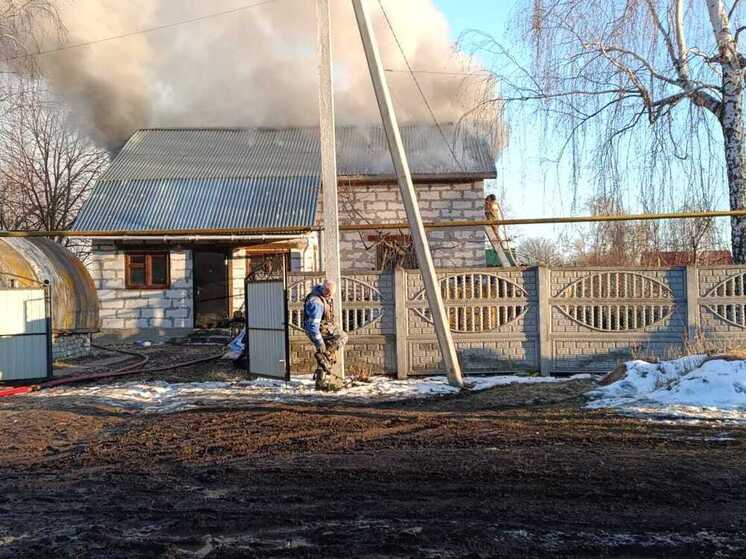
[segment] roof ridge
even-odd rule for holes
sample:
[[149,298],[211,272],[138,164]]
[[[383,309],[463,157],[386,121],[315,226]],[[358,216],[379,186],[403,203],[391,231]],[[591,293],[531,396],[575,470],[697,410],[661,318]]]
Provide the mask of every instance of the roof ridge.
[[[162,131],[238,131],[261,130],[276,131],[299,130],[315,130],[320,128],[316,124],[309,126],[200,126],[146,127],[137,129],[135,133],[139,132]],[[355,129],[368,128],[383,129],[383,124],[371,124],[359,125],[337,124],[336,129]],[[408,123],[400,125],[401,128],[414,128],[418,127],[423,128],[427,127],[435,129],[435,125],[431,123]],[[453,122],[440,123],[440,126],[455,126]]]
[[[137,131],[125,145],[99,180],[199,178],[213,177],[284,176],[320,173],[319,135],[317,127],[302,127],[283,129],[260,127],[172,127],[168,128],[147,128]],[[402,127],[402,137],[407,148],[412,175],[429,176],[476,175],[492,179],[495,175],[495,161],[487,139],[478,135],[453,133],[453,148],[442,141],[434,127],[429,125],[407,125]],[[338,129],[337,155],[339,176],[393,176],[394,171],[385,136],[381,127],[358,128],[343,126]]]

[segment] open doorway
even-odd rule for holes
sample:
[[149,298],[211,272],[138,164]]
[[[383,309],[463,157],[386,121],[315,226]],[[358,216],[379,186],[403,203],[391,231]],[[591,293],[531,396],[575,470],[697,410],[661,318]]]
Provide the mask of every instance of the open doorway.
[[193,253],[194,277],[194,319],[196,328],[215,328],[224,326],[228,323],[230,314],[229,308],[230,296],[229,288],[230,282],[230,252],[226,250],[209,249],[205,250],[195,249]]

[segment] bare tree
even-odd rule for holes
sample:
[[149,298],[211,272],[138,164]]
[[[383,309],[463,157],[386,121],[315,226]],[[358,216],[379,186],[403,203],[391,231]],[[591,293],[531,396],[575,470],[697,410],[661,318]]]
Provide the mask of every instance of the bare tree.
[[[496,64],[494,73],[503,93],[488,101],[502,105],[516,101],[534,101],[547,120],[550,131],[565,131],[574,173],[588,166],[585,156],[593,146],[591,156],[600,195],[618,194],[620,184],[633,175],[641,178],[640,198],[660,206],[665,201],[663,185],[678,185],[682,181],[707,181],[711,188],[726,175],[731,209],[746,209],[746,171],[744,167],[743,78],[746,59],[739,50],[743,4],[735,0],[687,0],[532,0],[532,9],[520,13],[526,38],[532,47],[531,65],[523,65],[490,37],[483,35],[472,36],[474,47],[493,56]],[[732,218],[731,237],[734,259],[740,263],[746,262],[746,217]]]
[[[33,75],[36,69],[36,61],[34,54],[43,40],[51,34],[60,37],[64,36],[64,29],[53,0],[0,0],[0,78],[0,115],[4,116],[22,103],[27,83],[23,77]],[[33,210],[24,204],[24,197],[17,184],[7,178],[8,174],[17,174],[15,170],[0,175],[0,229],[15,229],[24,227],[29,222]],[[5,121],[4,126],[8,126],[11,121]]]
[[[662,241],[658,225],[651,222],[614,221],[594,223],[586,226],[581,226],[576,229],[573,241],[569,242],[568,259],[575,265],[600,266],[638,265],[641,261],[641,256],[658,250]],[[605,197],[595,197],[589,201],[587,207],[592,215],[622,215],[627,213],[624,207],[618,199]]]
[[542,265],[547,266],[557,266],[562,264],[562,258],[555,242],[546,238],[536,237],[538,238],[526,238],[517,247],[517,255],[518,264],[522,266]]
[[65,106],[48,97],[35,86],[14,96],[14,107],[6,113],[0,128],[0,202],[2,206],[0,226],[7,228],[21,228],[31,230],[64,230],[70,228],[82,203],[87,196],[95,180],[108,161],[107,153],[93,145],[69,119],[69,113]]
[[[666,250],[686,255],[683,263],[692,264],[709,263],[707,259],[702,260],[707,253],[723,248],[722,235],[718,222],[713,218],[697,218],[684,220],[672,220],[667,223],[664,230],[664,246]],[[690,201],[679,209],[683,212],[698,211],[710,210],[713,206],[705,201]]]
[[[595,266],[652,265],[657,266],[708,263],[708,259],[702,259],[703,255],[723,248],[723,232],[717,220],[710,218],[668,220],[664,222],[652,221],[625,221],[601,222],[577,227],[564,243],[568,261],[574,265]],[[619,200],[597,197],[590,200],[587,207],[592,215],[623,215],[627,212]],[[708,211],[713,207],[709,200],[692,198],[676,210],[683,212]],[[719,259],[723,258],[721,254],[714,254]]]
[[4,176],[0,176],[0,230],[17,230],[25,228],[31,217],[31,210],[24,205],[24,198],[17,185],[12,182],[7,180]]
[[[51,36],[58,38],[64,37],[65,31],[55,4],[54,0],[0,0],[0,56],[3,74],[13,77],[19,74],[26,75],[33,73],[37,68],[35,55],[40,49],[40,45]],[[7,100],[8,92],[3,92],[3,99]]]

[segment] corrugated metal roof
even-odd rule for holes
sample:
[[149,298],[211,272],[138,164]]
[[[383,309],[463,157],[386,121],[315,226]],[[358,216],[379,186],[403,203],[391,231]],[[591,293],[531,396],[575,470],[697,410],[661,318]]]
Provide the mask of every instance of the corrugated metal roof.
[[95,230],[107,231],[124,230],[142,231],[165,229],[296,228],[313,228],[319,191],[318,177],[278,177],[272,178],[155,179],[110,181],[102,181],[95,186],[90,198],[81,210],[73,229],[78,231]]
[[[411,172],[415,176],[447,176],[472,175],[490,178],[495,177],[495,165],[496,155],[492,146],[494,144],[486,134],[477,134],[473,130],[463,129],[453,125],[443,125],[439,131],[436,126],[418,125],[410,125],[401,127],[402,138]],[[384,130],[380,127],[342,127],[337,130],[338,172],[339,176],[388,177],[395,174]]]
[[[256,177],[299,176],[318,176],[320,172],[319,132],[317,128],[297,128],[275,129],[264,128],[208,129],[147,129],[136,132],[117,156],[101,180]],[[495,155],[488,138],[450,125],[442,126],[443,135],[433,126],[412,125],[402,127],[402,136],[413,175],[453,175],[466,174],[492,177],[495,173]],[[339,176],[362,176],[369,177],[394,176],[394,171],[382,127],[339,127],[337,131],[338,170]]]
[[[270,129],[266,128],[142,129],[133,135],[98,182],[75,222],[74,230],[128,230],[240,228],[313,228],[320,186],[320,159],[319,132],[317,128]],[[435,177],[473,176],[486,178],[495,177],[495,157],[488,138],[450,126],[442,127],[449,144],[435,126],[405,126],[401,130],[413,175]],[[371,178],[394,177],[394,171],[382,127],[339,127],[337,133],[338,171],[340,176]]]

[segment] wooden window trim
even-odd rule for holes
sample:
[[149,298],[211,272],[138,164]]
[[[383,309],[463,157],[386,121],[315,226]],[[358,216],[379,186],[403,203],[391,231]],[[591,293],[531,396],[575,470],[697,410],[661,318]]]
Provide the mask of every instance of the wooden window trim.
[[[170,288],[170,255],[169,251],[130,251],[125,254],[125,285],[126,289],[139,290],[162,290]],[[164,284],[154,284],[152,280],[152,258],[155,256],[164,257],[166,266],[166,280]],[[133,267],[144,267],[145,277],[145,282],[142,284],[135,284],[131,282],[131,274],[130,272]],[[131,259],[134,257],[144,257],[146,264],[132,264]]]

